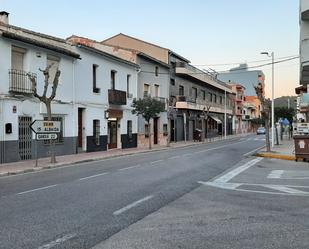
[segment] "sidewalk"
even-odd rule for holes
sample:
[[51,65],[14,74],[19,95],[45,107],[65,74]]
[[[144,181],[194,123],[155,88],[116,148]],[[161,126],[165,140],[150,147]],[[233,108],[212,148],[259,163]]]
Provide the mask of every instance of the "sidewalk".
[[[107,151],[94,152],[86,153],[75,154],[62,156],[57,156],[57,164],[50,164],[50,157],[46,158],[40,158],[38,161],[38,165],[39,166],[35,167],[35,160],[31,160],[15,162],[11,163],[0,164],[0,177],[3,176],[14,175],[54,168],[80,163],[87,162],[96,161],[116,157],[141,153],[149,153],[158,151],[190,146],[194,146],[221,140],[224,139],[221,137],[215,137],[217,138],[206,139],[204,143],[191,141],[183,142],[171,143],[169,147],[165,146],[155,146],[152,150],[146,149],[137,148],[127,149],[115,149]],[[242,134],[238,135],[232,135],[228,136],[228,139],[231,139],[243,136],[246,136],[250,134]]]
[[256,156],[268,158],[274,158],[278,159],[295,161],[296,160],[295,156],[294,141],[293,139],[286,139],[282,140],[280,145],[275,145],[271,152],[266,152],[266,148],[265,148],[257,153]]

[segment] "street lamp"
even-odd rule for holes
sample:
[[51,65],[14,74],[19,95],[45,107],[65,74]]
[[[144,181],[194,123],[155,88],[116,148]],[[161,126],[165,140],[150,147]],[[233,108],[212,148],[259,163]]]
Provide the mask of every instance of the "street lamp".
[[227,124],[227,99],[226,101],[227,96],[226,91],[226,87],[223,89],[225,89],[224,94],[225,92],[224,108],[224,139],[226,139],[227,133],[227,126],[226,128]]
[[274,87],[274,52],[268,53],[270,52],[261,52],[261,54],[267,55],[267,56],[272,58],[272,141],[271,139],[272,143],[272,147],[274,147],[274,122],[275,124],[274,119],[274,90],[275,92]]

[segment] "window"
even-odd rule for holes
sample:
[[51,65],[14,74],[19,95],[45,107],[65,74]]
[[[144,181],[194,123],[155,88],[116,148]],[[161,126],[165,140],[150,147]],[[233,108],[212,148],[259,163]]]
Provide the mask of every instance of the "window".
[[175,86],[175,79],[170,79],[170,84],[174,86]]
[[145,138],[148,138],[149,136],[149,125],[147,124],[145,124]]
[[163,135],[166,136],[168,135],[168,125],[167,124],[163,124]]
[[47,66],[50,66],[49,73],[49,84],[53,84],[53,82],[55,78],[57,71],[59,68],[60,58],[50,55],[48,55],[47,58]]
[[[58,139],[54,140],[56,144],[62,144],[64,142],[63,131],[64,130],[63,126],[64,120],[63,122],[63,117],[61,117],[57,116],[59,117],[52,117],[52,121],[60,121],[60,133],[57,133],[57,138]],[[49,141],[51,140],[44,140],[44,144],[48,144],[50,143]],[[45,115],[44,120],[48,120],[48,119]]]
[[214,103],[217,103],[217,96],[218,95],[214,94]]
[[213,100],[213,94],[211,93],[209,93],[209,101],[212,102]]
[[148,97],[149,95],[150,86],[148,84],[144,84],[144,97]]
[[127,122],[127,135],[130,140],[132,137],[132,122],[133,121],[129,120]]
[[179,95],[182,96],[184,95],[184,86],[180,85],[179,86]]
[[111,89],[114,90],[115,90],[115,86],[116,76],[116,71],[112,70],[111,73]]
[[220,97],[220,104],[224,103],[223,102],[223,99],[221,95]]
[[203,90],[201,90],[201,93],[203,100],[206,100],[206,92]]
[[100,120],[93,120],[93,136],[94,142],[96,145],[100,145]]
[[133,97],[131,93],[130,92],[130,81],[131,75],[127,75],[127,98],[132,98]]
[[12,70],[13,69],[18,70],[23,70],[24,68],[24,55],[26,52],[26,50],[25,49],[13,46],[12,47],[11,65]]
[[197,97],[197,88],[193,87],[192,88],[192,96],[195,100]]
[[159,75],[159,67],[157,65],[155,68],[155,76],[158,77]]
[[95,93],[99,93],[100,91],[100,90],[97,86],[97,71],[98,65],[93,64],[92,67],[93,84],[93,92]]
[[159,97],[159,85],[154,85],[155,89],[155,97]]

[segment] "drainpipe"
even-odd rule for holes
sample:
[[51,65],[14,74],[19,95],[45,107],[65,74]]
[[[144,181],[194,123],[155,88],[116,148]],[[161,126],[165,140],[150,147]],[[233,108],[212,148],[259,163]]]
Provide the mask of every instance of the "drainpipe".
[[0,122],[3,126],[1,129],[0,134],[0,163],[4,163],[5,161],[5,148],[4,133],[4,121],[3,117],[4,113],[2,112],[4,112],[3,107],[3,99],[0,99],[1,104],[0,107]]
[[77,146],[76,129],[76,110],[75,112],[76,100],[75,77],[75,67],[76,59],[73,59],[72,72],[72,99],[72,116],[73,130],[72,128],[73,134],[72,133],[73,139],[73,150],[75,153],[76,155],[77,151]]

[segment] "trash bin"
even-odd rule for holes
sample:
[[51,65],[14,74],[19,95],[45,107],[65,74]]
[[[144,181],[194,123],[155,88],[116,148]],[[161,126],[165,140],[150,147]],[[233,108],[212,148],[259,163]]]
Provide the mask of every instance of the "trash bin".
[[293,138],[294,140],[295,152],[296,162],[298,159],[302,159],[305,161],[309,161],[309,135],[294,135]]
[[195,142],[196,141],[197,141],[201,142],[202,140],[202,130],[198,129],[195,129],[193,138]]

